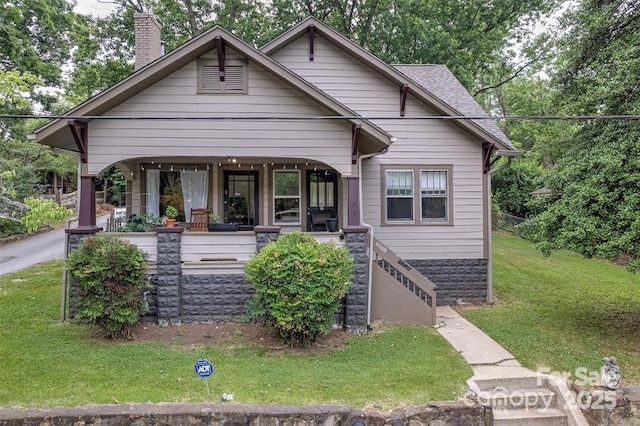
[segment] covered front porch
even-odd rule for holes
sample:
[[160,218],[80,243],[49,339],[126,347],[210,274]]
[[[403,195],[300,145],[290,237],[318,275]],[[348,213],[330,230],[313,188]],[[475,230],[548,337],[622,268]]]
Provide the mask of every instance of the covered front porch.
[[[179,210],[178,225],[193,231],[192,209],[206,209],[208,223],[225,224],[234,224],[237,231],[251,231],[257,226],[281,226],[286,232],[296,230],[314,232],[337,230],[327,226],[327,219],[337,221],[338,227],[359,225],[358,178],[352,175],[348,175],[325,163],[303,158],[274,158],[227,156],[202,158],[174,157],[136,158],[116,163],[126,179],[126,191],[118,202],[127,210],[125,216],[128,221],[147,215],[163,218],[169,205]],[[122,226],[110,226],[109,231],[124,230]]]

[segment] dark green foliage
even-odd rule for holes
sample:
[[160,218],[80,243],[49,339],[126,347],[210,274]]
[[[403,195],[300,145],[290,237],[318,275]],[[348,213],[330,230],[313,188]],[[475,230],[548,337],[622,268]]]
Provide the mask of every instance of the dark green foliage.
[[249,304],[249,315],[251,319],[266,318],[268,324],[273,326],[291,346],[309,346],[320,333],[330,330],[341,301],[352,284],[353,270],[353,260],[345,248],[337,247],[331,243],[319,243],[311,235],[295,232],[281,236],[276,242],[271,242],[246,264],[245,271],[246,280],[255,288],[255,293]]
[[[640,264],[640,121],[624,120],[596,120],[586,122],[566,140],[562,155],[549,177],[547,186],[555,191],[548,209],[536,218],[535,237],[540,248],[546,253],[559,248],[574,250],[588,257],[595,256],[613,259],[623,256],[630,258],[629,269],[637,270]],[[639,73],[640,65],[640,2],[586,0],[568,17],[566,23],[570,30],[566,37],[559,75],[556,80],[560,88],[559,102],[564,102],[566,110],[576,114],[637,114],[640,109]]]
[[148,232],[153,231],[155,227],[163,226],[163,222],[161,218],[150,213],[142,216],[134,215],[131,216],[124,225],[117,229],[117,232]]
[[508,214],[521,217],[527,217],[529,214],[529,204],[532,198],[531,193],[542,186],[542,173],[540,168],[531,166],[519,159],[515,159],[511,166],[499,172],[492,176],[492,195],[494,200],[499,206],[502,212]]
[[640,123],[632,121],[612,121],[605,123],[592,123],[585,126],[576,136],[584,143],[574,145],[567,155],[558,165],[558,169],[547,183],[555,195],[548,209],[536,218],[536,239],[540,248],[546,253],[563,248],[576,251],[588,257],[594,256],[612,259],[627,255],[631,257],[630,270],[637,270],[640,265],[640,171]]
[[76,318],[85,319],[101,327],[108,338],[130,337],[130,326],[137,322],[144,309],[144,304],[142,292],[145,287],[146,255],[142,250],[127,241],[114,236],[96,236],[86,239],[79,249],[69,255],[66,265],[74,282],[79,288],[78,314]]

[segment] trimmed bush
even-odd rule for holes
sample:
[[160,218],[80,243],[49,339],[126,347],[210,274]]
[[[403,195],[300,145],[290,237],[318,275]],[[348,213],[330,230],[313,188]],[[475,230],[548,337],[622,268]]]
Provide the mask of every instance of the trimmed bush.
[[333,242],[327,243],[318,243],[311,235],[295,232],[281,236],[277,241],[272,241],[247,263],[245,270],[246,279],[256,290],[248,305],[248,318],[253,319],[265,318],[268,324],[274,327],[290,346],[309,346],[319,334],[328,332],[333,324],[335,315],[340,305],[340,301],[346,294],[352,283],[353,273],[353,261],[346,248],[336,246]]
[[146,286],[145,273],[147,266],[145,253],[139,248],[125,240],[114,236],[96,236],[85,239],[79,249],[70,254],[66,261],[66,265],[74,282],[79,288],[78,313],[77,318],[86,320],[101,327],[107,338],[131,337],[131,326],[137,322],[140,315],[144,313],[143,290]]

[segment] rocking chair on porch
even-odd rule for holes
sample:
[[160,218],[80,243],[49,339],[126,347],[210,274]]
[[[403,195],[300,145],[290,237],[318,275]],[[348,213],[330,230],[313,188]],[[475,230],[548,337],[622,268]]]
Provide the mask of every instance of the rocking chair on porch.
[[190,216],[191,226],[188,228],[192,231],[206,232],[208,229],[209,216],[212,214],[212,209],[204,208],[192,208],[190,211]]

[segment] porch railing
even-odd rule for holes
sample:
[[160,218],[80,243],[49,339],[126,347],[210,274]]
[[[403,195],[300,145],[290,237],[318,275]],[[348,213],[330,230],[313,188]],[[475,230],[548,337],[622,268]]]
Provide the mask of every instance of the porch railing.
[[[378,240],[374,238],[373,253],[374,284],[379,287],[374,290],[372,312],[374,316],[379,315],[384,318],[401,322],[418,323],[430,325],[436,325],[436,285],[406,262]],[[387,299],[376,302],[376,296],[380,299]],[[396,291],[399,287],[403,291]]]

